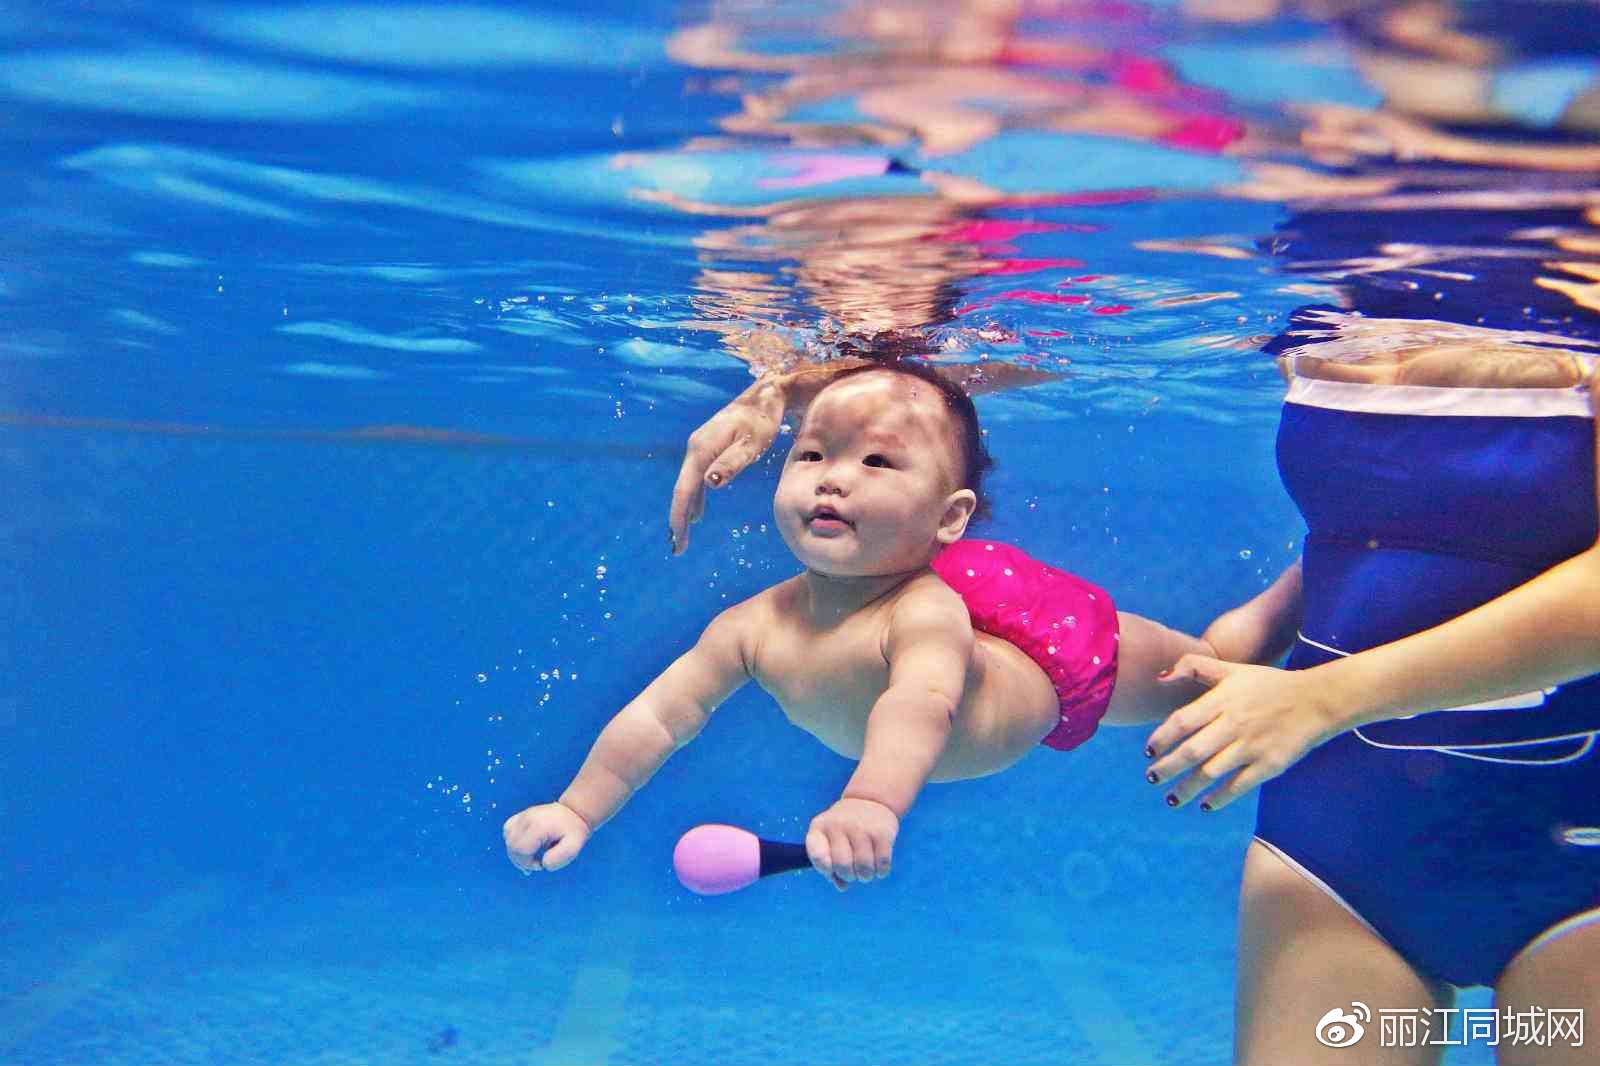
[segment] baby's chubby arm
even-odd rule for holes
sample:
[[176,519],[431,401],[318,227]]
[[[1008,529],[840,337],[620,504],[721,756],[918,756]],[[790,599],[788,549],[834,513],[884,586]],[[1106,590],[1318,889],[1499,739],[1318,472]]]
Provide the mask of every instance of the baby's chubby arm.
[[1218,616],[1198,638],[1129,612],[1118,612],[1120,634],[1117,682],[1103,723],[1110,725],[1129,725],[1159,720],[1202,695],[1205,687],[1191,677],[1175,677],[1170,669],[1183,657],[1193,655],[1244,663],[1268,663],[1277,659],[1293,640],[1300,620],[1301,574],[1298,560],[1282,572],[1272,585],[1249,601]]
[[675,751],[689,742],[704,726],[715,708],[750,678],[746,649],[753,611],[753,599],[724,611],[711,622],[692,649],[677,659],[603,728],[580,769],[558,801],[528,808],[507,820],[502,828],[509,859],[524,872],[559,870],[576,856],[594,830],[614,815]]
[[843,891],[848,882],[868,882],[888,875],[899,824],[944,753],[963,693],[975,642],[966,607],[946,586],[930,584],[910,591],[894,606],[884,642],[884,653],[890,666],[888,686],[869,712],[861,760],[838,801],[811,821],[805,845],[814,867]]
[[1203,632],[1201,640],[1211,646],[1211,657],[1233,662],[1268,664],[1278,659],[1294,641],[1301,615],[1302,591],[1301,563],[1298,559],[1279,575],[1269,587],[1247,602],[1220,615]]

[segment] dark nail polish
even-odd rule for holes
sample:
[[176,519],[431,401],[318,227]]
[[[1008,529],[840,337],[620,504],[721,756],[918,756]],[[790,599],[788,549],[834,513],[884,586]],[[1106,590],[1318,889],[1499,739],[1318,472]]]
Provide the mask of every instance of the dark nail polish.
[[1173,794],[1168,794],[1165,798],[1165,802],[1170,807],[1176,807],[1178,804],[1178,798]]
[[1147,758],[1154,758],[1155,752],[1152,746],[1146,746],[1143,750],[1144,756]]
[[1208,813],[1212,811],[1213,809],[1212,805],[1207,801],[1202,801],[1199,805],[1201,811]]
[[1144,778],[1152,785],[1159,783],[1159,777],[1157,773],[1153,771],[1148,771]]

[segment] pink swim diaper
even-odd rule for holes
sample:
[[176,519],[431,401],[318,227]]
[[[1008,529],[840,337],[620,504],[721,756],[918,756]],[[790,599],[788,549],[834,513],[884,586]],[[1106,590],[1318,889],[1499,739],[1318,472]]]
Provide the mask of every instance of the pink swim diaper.
[[1116,609],[1109,595],[1088,581],[1035,560],[1015,547],[989,540],[962,540],[948,546],[932,561],[932,568],[966,602],[973,627],[1017,646],[1043,669],[1059,696],[1060,720],[1041,743],[1057,750],[1069,750],[1090,738],[1107,709],[1115,683],[1119,634]]

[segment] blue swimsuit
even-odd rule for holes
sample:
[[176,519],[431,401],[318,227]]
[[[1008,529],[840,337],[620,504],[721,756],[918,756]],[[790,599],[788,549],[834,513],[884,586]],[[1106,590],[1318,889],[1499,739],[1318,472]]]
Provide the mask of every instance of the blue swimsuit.
[[[1600,674],[1470,708],[1422,713],[1360,727],[1321,746],[1260,790],[1257,839],[1317,883],[1425,975],[1459,985],[1493,984],[1518,951],[1600,917]],[[1373,385],[1294,378],[1283,411],[1278,440],[1279,472],[1309,526],[1303,559],[1304,605],[1301,632],[1288,666],[1300,670],[1434,626],[1498,596],[1596,542],[1595,426],[1586,389],[1532,388],[1487,389]]]

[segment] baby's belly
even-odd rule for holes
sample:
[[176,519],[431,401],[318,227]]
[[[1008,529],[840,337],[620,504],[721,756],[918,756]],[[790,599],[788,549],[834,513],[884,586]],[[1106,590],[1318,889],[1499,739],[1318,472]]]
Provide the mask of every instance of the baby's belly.
[[[963,780],[995,773],[1022,759],[1054,727],[1059,715],[1058,698],[1046,674],[1032,659],[1007,641],[978,632],[974,657],[946,747],[929,778],[936,782]],[[866,691],[852,687],[808,687],[799,691],[763,678],[762,685],[776,699],[789,721],[847,759],[859,760],[863,755],[868,719],[881,689]]]
[[967,690],[946,750],[931,778],[938,782],[986,776],[1009,767],[1031,751],[1055,725],[1059,716],[1058,696],[1043,669],[1017,647],[990,634],[978,633],[973,669],[969,673]]

